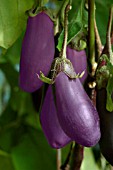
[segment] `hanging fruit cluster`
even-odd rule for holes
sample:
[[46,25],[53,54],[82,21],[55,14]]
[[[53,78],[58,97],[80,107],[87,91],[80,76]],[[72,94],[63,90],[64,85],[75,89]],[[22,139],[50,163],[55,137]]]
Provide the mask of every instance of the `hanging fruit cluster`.
[[[89,97],[86,92],[83,85],[86,80],[88,73],[87,59],[85,50],[78,51],[72,48],[71,44],[73,41],[67,44],[68,32],[68,13],[70,9],[70,2],[71,1],[67,0],[63,7],[63,26],[63,38],[62,47],[57,57],[56,52],[55,38],[58,37],[54,35],[55,24],[48,14],[46,10],[42,10],[35,15],[28,18],[27,26],[25,35],[23,40],[21,56],[20,63],[20,86],[24,91],[32,93],[39,89],[43,86],[45,86],[45,83],[49,84],[44,91],[40,114],[40,120],[42,127],[44,133],[46,137],[49,144],[54,148],[61,148],[70,142],[74,141],[83,146],[90,147],[96,145],[100,141],[100,147],[103,154],[109,162],[113,165],[113,144],[112,119],[113,115],[112,114],[113,110],[112,97],[113,88],[111,87],[113,72],[113,67],[112,63],[113,57],[108,44],[105,47],[108,49],[106,53],[104,53],[105,49],[103,51],[98,61],[98,66],[96,72],[96,77],[93,71],[93,78],[97,77],[96,78],[97,88],[97,110]],[[61,26],[58,24],[58,28]]]
[[[43,130],[45,134],[50,145],[55,148],[59,148],[64,146],[71,141],[75,141],[81,145],[90,147],[99,142],[100,136],[99,119],[98,114],[90,99],[86,93],[83,87],[82,83],[85,79],[87,74],[87,60],[86,55],[84,50],[79,52],[76,51],[67,46],[67,39],[68,13],[70,6],[67,2],[64,13],[64,38],[61,52],[59,53],[59,57],[54,59],[55,47],[54,39],[53,22],[45,12],[41,12],[34,17],[29,17],[26,31],[23,42],[22,49],[20,65],[20,87],[24,90],[28,92],[32,92],[38,89],[43,85],[43,81],[46,82],[51,83],[48,88],[43,102],[42,109],[40,114],[40,118]],[[52,74],[51,79],[44,77],[48,75],[51,69]],[[80,83],[79,77],[83,77],[82,78]],[[82,75],[83,71],[86,74]]]
[[[64,146],[71,141],[75,141],[80,144],[84,146],[93,146],[99,141],[100,137],[99,119],[98,114],[96,110],[88,96],[85,91],[79,79],[80,73],[85,71],[85,76],[84,74],[81,80],[83,82],[86,77],[87,69],[87,61],[85,51],[78,52],[69,48],[67,45],[67,27],[68,23],[67,21],[68,11],[70,6],[68,3],[64,10],[65,15],[64,20],[64,40],[61,51],[58,57],[54,61],[54,57],[55,47],[54,40],[53,23],[46,13],[41,12],[34,17],[30,17],[28,20],[27,28],[23,42],[22,49],[21,59],[20,64],[20,85],[23,90],[30,92],[32,92],[38,89],[43,85],[43,81],[48,81],[50,80],[53,85],[49,85],[45,97],[42,107],[40,118],[43,129],[48,141],[53,148],[59,148]],[[50,70],[53,72],[51,79],[44,77],[47,76]],[[39,78],[36,76],[40,74],[41,70],[41,74]],[[51,69],[52,61],[53,63],[53,68]],[[66,53],[66,46],[68,51]],[[52,89],[53,89],[54,87],[54,93]]]

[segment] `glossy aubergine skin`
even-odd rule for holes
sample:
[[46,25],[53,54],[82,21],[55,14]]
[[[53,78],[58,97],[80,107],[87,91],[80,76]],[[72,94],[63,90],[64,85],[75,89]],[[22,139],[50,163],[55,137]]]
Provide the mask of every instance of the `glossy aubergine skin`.
[[79,51],[75,51],[77,50],[72,49],[69,47],[67,47],[67,58],[71,61],[76,72],[76,73],[80,73],[84,71],[85,71],[85,73],[81,79],[80,77],[80,80],[83,84],[88,74],[87,69],[87,57],[85,51],[86,50]]
[[[100,120],[101,137],[99,142],[100,148],[101,151],[103,155],[110,164],[113,165],[113,112],[110,112],[106,110],[106,97],[107,99],[106,93],[106,89],[103,88],[103,89],[97,91],[97,95],[96,99],[97,103],[96,102],[97,106],[97,109],[99,114]],[[113,96],[112,94],[112,98],[113,100]]]
[[20,87],[25,91],[29,92],[33,92],[41,87],[43,83],[37,76],[40,72],[41,71],[47,76],[50,70],[51,66],[54,56],[55,49],[54,38],[53,23],[49,17],[43,12],[42,12],[37,15],[38,16],[33,17],[29,17],[28,21],[25,35],[23,40],[22,47],[20,63]]
[[88,147],[95,145],[99,141],[100,137],[99,117],[95,107],[93,105],[91,101],[83,88],[83,87],[79,79],[71,80],[63,73],[60,73],[56,79],[55,84],[56,90],[56,99],[57,113],[60,124],[65,133],[73,140],[82,145]]
[[64,132],[61,127],[58,120],[56,108],[54,101],[54,98],[52,90],[52,86],[50,85],[48,88],[44,101],[43,105],[42,106],[42,110],[40,115],[40,119],[42,127],[42,128],[50,146],[54,148],[61,148],[70,142],[71,140]]

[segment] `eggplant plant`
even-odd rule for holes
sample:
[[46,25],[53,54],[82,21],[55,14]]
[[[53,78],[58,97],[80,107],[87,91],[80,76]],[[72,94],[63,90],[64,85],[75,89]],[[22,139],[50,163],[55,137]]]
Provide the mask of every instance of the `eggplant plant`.
[[[39,78],[43,81],[50,84],[55,84],[55,94],[53,94],[55,98],[56,112],[60,126],[67,136],[81,145],[89,147],[93,146],[97,144],[100,138],[100,132],[99,119],[97,111],[85,91],[79,79],[77,78],[81,77],[81,74],[76,74],[76,73],[72,64],[69,59],[67,59],[66,55],[67,33],[67,15],[69,8],[69,4],[68,4],[65,9],[65,13],[64,32],[64,39],[61,52],[60,51],[59,57],[56,58],[53,63],[52,74],[52,78],[47,78],[41,71]],[[49,113],[48,109],[45,109],[45,101],[43,107],[42,105],[42,110],[44,109],[45,111],[45,116],[44,118],[44,113],[42,111],[41,115],[43,114],[43,120],[41,116],[41,123],[46,126],[46,133],[48,128],[47,129],[48,124],[44,123],[46,118],[45,117],[50,114]],[[53,138],[54,134],[50,136]],[[47,94],[49,93],[47,90]],[[51,115],[52,117],[52,113],[51,111]],[[86,58],[85,61],[86,63]],[[55,127],[55,122],[54,125]]]
[[[0,169],[37,170],[77,170],[96,169],[107,170],[111,170],[113,165],[113,54],[112,50],[113,40],[113,7],[111,7],[109,19],[107,18],[108,14],[108,8],[112,5],[112,0],[107,1],[91,0],[25,0],[13,0],[7,1],[1,0],[0,3]],[[108,21],[107,33],[105,36],[107,19]],[[83,160],[83,166],[80,165]],[[99,36],[101,36],[102,44]]]
[[[47,13],[43,11],[38,13],[35,17],[29,17],[26,32],[23,40],[20,64],[20,87],[25,91],[29,92],[33,92],[40,88],[45,83],[49,84],[47,89],[43,100],[41,104],[40,121],[43,131],[48,142],[52,148],[58,149],[63,147],[69,143],[73,141],[85,147],[90,147],[95,146],[99,142],[101,151],[107,160],[113,165],[111,157],[112,157],[112,123],[112,119],[110,119],[110,114],[113,110],[112,97],[111,97],[113,90],[111,86],[113,72],[113,68],[112,63],[108,58],[107,54],[102,54],[99,59],[97,70],[96,68],[97,64],[96,61],[94,43],[95,45],[95,40],[94,19],[92,20],[91,9],[94,13],[94,2],[88,1],[89,9],[90,7],[89,20],[89,58],[87,58],[85,50],[79,51],[76,50],[67,45],[68,43],[68,13],[70,10],[71,4],[70,0],[66,0],[63,5],[62,9],[63,9],[62,17],[60,16],[62,20],[63,31],[61,34],[61,38],[63,35],[62,43],[62,47],[59,52],[59,56],[55,56],[54,28],[56,23],[53,24],[53,21]],[[89,70],[91,78],[96,79],[95,83],[97,88],[97,110],[96,108],[86,92],[83,85],[88,75]],[[106,135],[108,138],[108,144],[111,146],[107,147]],[[113,61],[112,57],[109,58]],[[101,99],[102,94],[103,98]],[[99,104],[102,102],[102,105]],[[87,64],[89,61],[89,65]]]

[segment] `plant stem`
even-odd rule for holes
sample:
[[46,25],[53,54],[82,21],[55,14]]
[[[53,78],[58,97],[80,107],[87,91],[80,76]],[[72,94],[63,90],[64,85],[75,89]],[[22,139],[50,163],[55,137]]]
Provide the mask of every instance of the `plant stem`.
[[67,45],[68,31],[68,13],[71,7],[69,1],[65,9],[64,22],[64,37],[61,51],[59,57],[64,58],[66,58],[66,49]]
[[95,34],[94,27],[95,13],[95,0],[88,0],[88,10],[89,8],[88,12],[89,16],[88,17],[89,31],[89,60],[91,67],[91,75],[94,76],[95,72],[95,68],[96,70],[95,65]]
[[61,149],[57,149],[56,152],[57,150],[56,158],[57,156],[57,170],[60,170],[61,164]]
[[97,26],[96,22],[96,18],[94,21],[95,37],[97,46],[98,59],[99,58],[102,52],[102,45],[100,37]]
[[42,7],[43,1],[44,0],[36,0],[36,2],[37,2],[39,7]]
[[0,156],[9,157],[11,157],[11,155],[7,152],[3,150],[0,150]]
[[109,19],[107,31],[106,40],[106,44],[108,51],[109,58],[112,64],[113,64],[113,57],[112,53],[111,40],[111,29],[112,25],[113,13],[113,5],[110,10]]
[[71,166],[70,170],[80,170],[81,164],[83,160],[84,148],[84,147],[76,143],[74,147],[73,154],[72,155],[72,159]]
[[113,45],[113,28],[112,26],[111,37],[111,45]]

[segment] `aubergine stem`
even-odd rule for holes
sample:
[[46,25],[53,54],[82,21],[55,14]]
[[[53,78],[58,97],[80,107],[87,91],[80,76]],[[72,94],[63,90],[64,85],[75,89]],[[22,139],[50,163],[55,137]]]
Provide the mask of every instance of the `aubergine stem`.
[[89,30],[88,34],[89,42],[89,48],[88,52],[89,58],[90,68],[91,72],[90,70],[92,76],[96,75],[95,74],[96,67],[95,56],[95,34],[94,27],[95,13],[95,0],[88,0],[88,22]]
[[56,155],[57,166],[57,170],[60,170],[61,164],[61,149],[57,149],[56,152],[57,152]]
[[80,170],[81,165],[83,160],[84,154],[84,147],[83,146],[76,143],[73,150],[72,159],[70,170]]
[[113,16],[113,5],[110,10],[109,18],[107,31],[106,38],[106,43],[108,51],[108,55],[111,63],[113,64],[113,57],[112,53],[111,40],[111,31]]
[[112,19],[113,15],[112,17],[113,13],[113,5],[110,10],[109,18],[107,30],[106,37],[106,43],[102,52],[102,54],[107,54],[108,55],[111,62],[113,65],[112,53],[112,49],[111,45],[113,44],[113,32]]
[[67,4],[70,3],[71,5],[72,1],[71,3],[72,0],[63,0],[62,4],[57,14],[57,18],[59,15],[60,17],[61,22],[60,20],[61,23],[63,27],[64,25],[64,18],[65,12],[64,12]]
[[61,51],[59,55],[60,58],[67,58],[66,55],[67,39],[68,37],[68,13],[71,8],[70,1],[71,0],[68,0],[67,3],[67,5],[65,9],[64,20],[64,37]]
[[33,17],[37,15],[37,12],[35,11],[39,11],[39,10],[42,6],[42,0],[35,0],[34,4],[32,8],[32,10],[31,8],[28,12],[29,16]]
[[88,36],[88,42],[89,46],[88,51],[89,69],[90,73],[89,75],[88,86],[88,94],[90,90],[90,94],[89,95],[92,100],[93,96],[93,91],[95,88],[95,84],[96,86],[94,78],[96,69],[97,67],[97,65],[95,57],[95,36],[97,40],[96,39],[96,43],[98,41],[97,45],[98,47],[99,48],[100,48],[100,44],[99,40],[100,42],[98,31],[96,26],[95,13],[95,0],[88,0],[88,29],[89,27]]
[[113,45],[113,27],[112,25],[111,36],[111,45]]
[[39,7],[43,7],[44,3],[44,0],[35,0],[38,6]]
[[35,0],[38,2],[38,6],[41,7],[42,1],[43,0]]
[[102,45],[100,37],[97,26],[96,21],[96,19],[94,19],[94,24],[95,36],[97,48],[98,58],[98,60],[102,52]]

